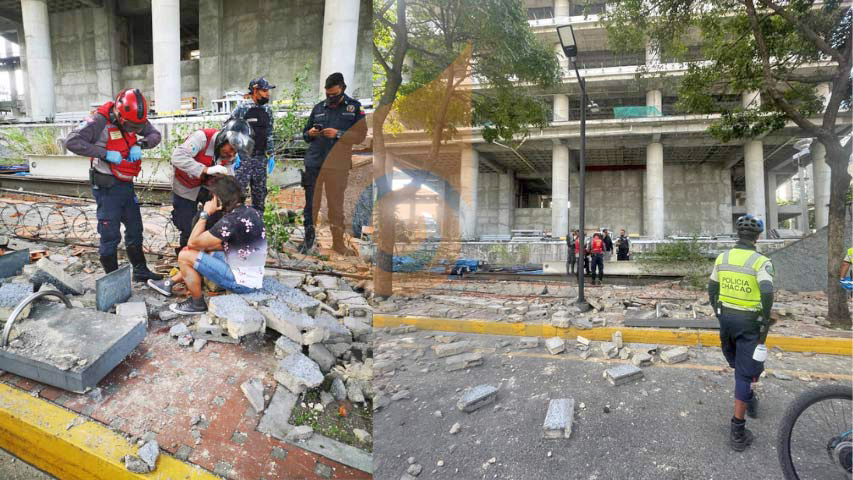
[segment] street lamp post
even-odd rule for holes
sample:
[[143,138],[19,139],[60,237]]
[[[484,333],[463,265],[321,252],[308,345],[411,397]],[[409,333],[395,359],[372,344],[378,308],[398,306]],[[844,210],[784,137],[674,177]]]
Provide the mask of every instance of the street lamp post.
[[569,60],[576,74],[581,92],[580,125],[579,179],[579,230],[578,287],[577,307],[581,310],[588,310],[589,306],[584,297],[584,272],[580,263],[585,256],[585,157],[586,113],[588,102],[584,79],[580,76],[576,61],[578,50],[572,25],[565,25],[556,28],[564,54]]

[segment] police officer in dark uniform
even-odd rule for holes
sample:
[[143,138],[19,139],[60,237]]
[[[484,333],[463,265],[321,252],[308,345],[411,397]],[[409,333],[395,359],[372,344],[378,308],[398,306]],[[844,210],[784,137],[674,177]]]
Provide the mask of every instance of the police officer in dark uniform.
[[268,103],[270,98],[270,90],[277,88],[262,77],[250,81],[248,97],[238,105],[231,115],[231,119],[242,119],[247,121],[252,130],[255,143],[251,158],[245,159],[241,158],[239,163],[235,163],[235,175],[245,193],[251,188],[252,207],[263,213],[267,194],[267,175],[272,172],[275,163],[273,135],[274,121],[273,111]]
[[305,239],[298,249],[302,253],[310,252],[315,239],[315,227],[323,192],[325,189],[334,250],[344,255],[353,254],[343,242],[344,220],[343,201],[349,173],[352,165],[352,146],[364,140],[367,132],[367,128],[360,102],[345,95],[346,86],[343,75],[339,73],[332,73],[325,81],[326,100],[315,105],[303,130],[303,136],[309,147],[304,159],[305,169],[303,180],[306,201],[304,217]]
[[134,189],[133,180],[141,170],[142,149],[149,149],[157,146],[161,140],[161,133],[147,120],[148,106],[140,89],[124,89],[113,102],[105,103],[75,128],[65,141],[65,147],[74,154],[91,157],[90,179],[97,204],[97,229],[100,236],[99,254],[101,263],[106,273],[112,272],[118,268],[117,247],[121,240],[121,224],[125,225],[125,244],[127,256],[133,266],[133,281],[159,280],[163,277],[148,270],[142,247],[143,226],[139,204]]
[[754,437],[751,431],[745,428],[745,414],[756,419],[758,410],[758,398],[752,390],[752,385],[763,371],[766,348],[763,344],[767,333],[774,293],[773,282],[774,271],[770,260],[756,251],[755,243],[764,229],[763,221],[746,214],[737,220],[736,226],[739,239],[735,247],[719,255],[716,260],[710,279],[708,289],[710,301],[715,310],[720,323],[720,335],[723,354],[735,373],[735,392],[734,415],[731,421],[730,446],[737,451],[742,451],[750,445]]

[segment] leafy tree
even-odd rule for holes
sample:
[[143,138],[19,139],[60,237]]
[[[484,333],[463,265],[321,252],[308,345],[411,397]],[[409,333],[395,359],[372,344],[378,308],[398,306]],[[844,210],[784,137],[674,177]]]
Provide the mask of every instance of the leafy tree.
[[[704,61],[688,61],[688,68],[678,87],[679,107],[689,113],[723,112],[708,131],[722,141],[752,138],[781,128],[790,121],[826,148],[827,162],[831,169],[828,278],[829,320],[840,327],[851,328],[851,319],[845,295],[837,280],[841,261],[844,255],[843,232],[851,226],[845,224],[845,196],[852,182],[848,171],[853,141],[843,142],[847,131],[837,125],[838,111],[851,105],[851,28],[853,13],[848,5],[838,0],[819,2],[811,0],[722,0],[711,2],[692,0],[617,0],[608,10],[605,21],[611,43],[617,50],[628,51],[644,48],[649,40],[664,57],[687,60],[686,39],[699,34]],[[746,91],[759,91],[761,100],[757,108],[728,108],[719,101],[719,94],[737,94]],[[829,85],[830,95],[825,99],[817,92],[820,84]]]
[[[528,27],[526,13],[520,0],[374,0],[374,51],[375,73],[382,82],[373,121],[374,143],[374,171],[379,197],[379,241],[374,283],[376,294],[384,296],[391,295],[391,269],[393,253],[393,216],[396,205],[417,192],[425,178],[416,176],[404,189],[391,192],[392,164],[386,156],[385,135],[407,128],[424,130],[429,134],[431,142],[427,158],[419,167],[426,173],[434,168],[441,146],[458,135],[458,130],[480,124],[484,138],[517,148],[529,134],[531,127],[545,127],[550,114],[549,106],[543,99],[534,97],[527,88],[517,88],[519,83],[546,88],[556,85],[559,78],[559,66],[553,51],[538,41]],[[411,74],[411,81],[403,86],[403,73]],[[469,88],[475,79],[481,88]],[[407,56],[411,58],[411,67],[404,63]]]

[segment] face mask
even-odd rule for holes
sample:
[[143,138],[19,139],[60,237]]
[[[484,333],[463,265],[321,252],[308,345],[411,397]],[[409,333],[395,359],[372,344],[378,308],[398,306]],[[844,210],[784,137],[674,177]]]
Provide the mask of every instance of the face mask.
[[343,96],[343,94],[339,94],[335,95],[328,95],[326,96],[327,100],[327,103],[331,105],[336,105],[339,103]]

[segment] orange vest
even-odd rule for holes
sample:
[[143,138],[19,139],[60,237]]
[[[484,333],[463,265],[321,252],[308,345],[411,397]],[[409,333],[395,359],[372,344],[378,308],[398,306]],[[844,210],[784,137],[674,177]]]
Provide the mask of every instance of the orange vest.
[[[207,167],[213,166],[214,158],[206,153],[211,141],[212,141],[218,132],[218,129],[202,129],[205,135],[207,140],[204,147],[196,155],[193,159]],[[201,176],[194,178],[185,172],[175,167],[175,177],[184,185],[189,188],[199,187],[202,183],[202,178]]]
[[107,120],[107,141],[105,147],[106,149],[120,152],[123,160],[118,164],[109,164],[112,173],[118,180],[131,183],[141,170],[141,161],[132,162],[128,161],[129,149],[137,144],[137,138],[135,133],[125,133],[110,121],[110,113],[115,102],[108,102],[97,109],[98,114],[103,115]]

